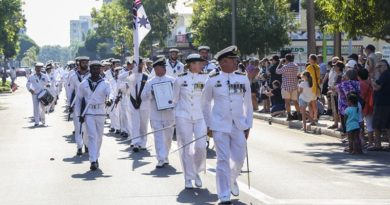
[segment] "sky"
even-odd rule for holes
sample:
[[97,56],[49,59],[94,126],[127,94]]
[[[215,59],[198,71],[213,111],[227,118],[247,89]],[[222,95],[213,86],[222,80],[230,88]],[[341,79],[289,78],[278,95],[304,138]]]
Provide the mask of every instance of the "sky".
[[90,15],[92,8],[100,8],[102,4],[102,0],[24,0],[24,4],[23,8],[26,20],[27,35],[33,39],[39,46],[48,45],[53,45],[68,46],[70,42],[69,38],[70,34],[70,20],[77,20],[81,16]]

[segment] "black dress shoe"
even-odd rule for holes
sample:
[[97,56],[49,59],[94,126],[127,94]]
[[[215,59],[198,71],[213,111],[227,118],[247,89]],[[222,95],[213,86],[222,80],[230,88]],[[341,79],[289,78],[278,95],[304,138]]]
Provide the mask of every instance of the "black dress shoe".
[[116,129],[112,128],[108,131],[111,133],[115,132],[115,130]]
[[120,130],[116,130],[115,133],[116,134],[120,134],[121,133]]
[[231,204],[233,203],[230,201],[222,201],[224,202],[220,202],[219,204],[224,204],[222,205]]
[[126,133],[125,133],[121,136],[124,138],[128,138],[128,134]]
[[122,136],[126,133],[123,131],[119,134]]
[[89,153],[89,150],[87,146],[85,144],[85,153]]
[[77,156],[81,156],[83,154],[82,149],[83,148],[78,148],[77,153],[76,152]]
[[97,162],[92,162],[90,168],[90,170],[94,171],[98,169],[98,167]]
[[134,152],[139,152],[139,146],[134,146],[133,151]]

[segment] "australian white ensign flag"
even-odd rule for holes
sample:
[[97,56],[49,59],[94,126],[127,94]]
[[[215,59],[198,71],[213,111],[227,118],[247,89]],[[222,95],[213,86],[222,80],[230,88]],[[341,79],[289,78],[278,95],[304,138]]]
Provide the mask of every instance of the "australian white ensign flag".
[[133,23],[134,31],[133,35],[134,49],[134,60],[138,66],[139,60],[139,48],[141,44],[142,41],[150,31],[151,29],[151,25],[141,2],[141,0],[134,0],[133,7]]

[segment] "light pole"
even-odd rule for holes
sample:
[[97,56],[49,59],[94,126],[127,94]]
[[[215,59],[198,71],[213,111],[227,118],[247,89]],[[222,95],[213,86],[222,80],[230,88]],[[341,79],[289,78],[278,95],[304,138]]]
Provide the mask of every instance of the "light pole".
[[236,11],[236,0],[232,0],[232,45],[237,45],[236,36],[236,16],[237,18]]

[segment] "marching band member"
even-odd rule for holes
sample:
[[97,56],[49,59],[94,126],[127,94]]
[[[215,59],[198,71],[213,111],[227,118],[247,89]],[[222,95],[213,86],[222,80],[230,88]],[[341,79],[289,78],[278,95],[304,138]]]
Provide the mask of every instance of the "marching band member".
[[209,58],[210,47],[206,46],[199,46],[198,49],[199,54],[201,57],[201,58],[205,60],[204,63],[203,72],[205,72],[209,73],[214,70],[218,68],[217,67],[215,64],[208,60]]
[[187,144],[191,143],[190,145],[183,147],[180,151],[180,156],[183,168],[185,181],[185,188],[193,188],[192,180],[195,180],[196,187],[202,187],[202,182],[199,173],[205,170],[206,164],[206,150],[207,144],[206,140],[207,128],[202,111],[202,92],[208,77],[207,73],[202,71],[203,65],[205,61],[199,54],[192,54],[187,57],[186,62],[189,67],[189,71],[179,75],[174,84],[174,97],[176,121],[176,129],[178,146],[181,147]]
[[173,135],[174,129],[172,125],[175,123],[174,110],[172,109],[158,110],[157,107],[154,96],[153,85],[159,83],[170,82],[173,87],[174,78],[166,75],[165,60],[164,58],[160,58],[153,63],[154,70],[156,75],[149,80],[146,84],[141,96],[142,101],[150,101],[150,121],[152,129],[155,130],[164,129],[162,128],[171,126],[170,128],[160,131],[156,131],[154,134],[154,140],[156,152],[156,156],[158,161],[156,168],[162,168],[166,165],[169,164],[168,157],[171,146]]
[[37,62],[35,65],[35,72],[34,74],[29,76],[26,86],[29,91],[32,95],[33,106],[35,127],[39,126],[39,122],[41,122],[43,126],[44,124],[45,126],[45,106],[41,103],[40,103],[38,98],[38,94],[45,89],[50,86],[50,81],[49,77],[45,74],[41,72],[41,71],[43,67],[43,63]]
[[69,91],[67,96],[70,114],[73,112],[73,122],[75,130],[75,139],[77,146],[77,155],[83,155],[82,148],[85,144],[85,153],[88,153],[88,149],[87,144],[88,139],[85,127],[80,122],[78,118],[81,115],[80,110],[76,109],[73,109],[78,100],[77,95],[78,88],[81,83],[84,79],[88,79],[90,75],[88,68],[89,57],[78,57],[77,60],[79,69],[70,76],[69,83]]
[[58,74],[54,69],[52,64],[50,63],[46,65],[46,71],[48,76],[50,80],[50,88],[48,89],[54,98],[53,102],[49,105],[48,106],[49,112],[54,112],[54,109],[57,102],[59,91],[58,92],[59,79],[60,81]]
[[[121,110],[120,109],[121,107],[116,105],[119,103],[114,103],[109,109],[109,116],[111,121],[110,128],[110,132],[114,132],[115,130],[115,134],[119,134],[121,129],[120,118],[120,114]],[[111,87],[111,92],[112,92],[114,96],[118,96],[119,90],[119,82],[118,77],[119,71],[123,68],[119,67],[115,67],[117,68],[114,68],[114,75],[112,79],[108,81]]]
[[[90,168],[92,171],[99,168],[99,164],[98,160],[100,156],[100,150],[102,143],[102,139],[104,127],[104,123],[106,115],[105,106],[111,106],[112,102],[112,98],[110,84],[106,81],[100,76],[100,70],[102,66],[99,61],[93,61],[90,65],[90,69],[91,75],[87,79],[82,81],[82,82],[78,88],[76,108],[81,110],[80,117],[79,119],[81,123],[85,122],[89,140],[88,139],[89,155],[89,160],[91,164]],[[82,110],[82,102],[85,101],[86,106]],[[110,99],[109,101],[105,100],[109,97]]]
[[143,72],[144,63],[140,58],[138,67],[133,68],[134,71],[130,71],[122,73],[119,77],[123,82],[127,83],[129,88],[127,93],[130,99],[130,112],[131,132],[130,134],[132,138],[134,138],[131,142],[131,147],[133,147],[133,152],[138,152],[141,150],[146,150],[147,136],[145,135],[147,132],[149,113],[149,103],[141,100],[141,94],[143,90],[148,79],[148,75]]
[[203,112],[207,126],[212,131],[215,144],[217,157],[216,174],[217,188],[218,196],[222,204],[231,204],[230,198],[231,194],[235,196],[239,196],[239,190],[236,179],[239,175],[245,159],[246,149],[246,139],[252,126],[253,114],[253,110],[251,100],[250,83],[246,75],[240,72],[236,71],[237,67],[237,46],[230,46],[217,53],[215,57],[218,61],[222,71],[214,73],[206,83],[203,95]]

